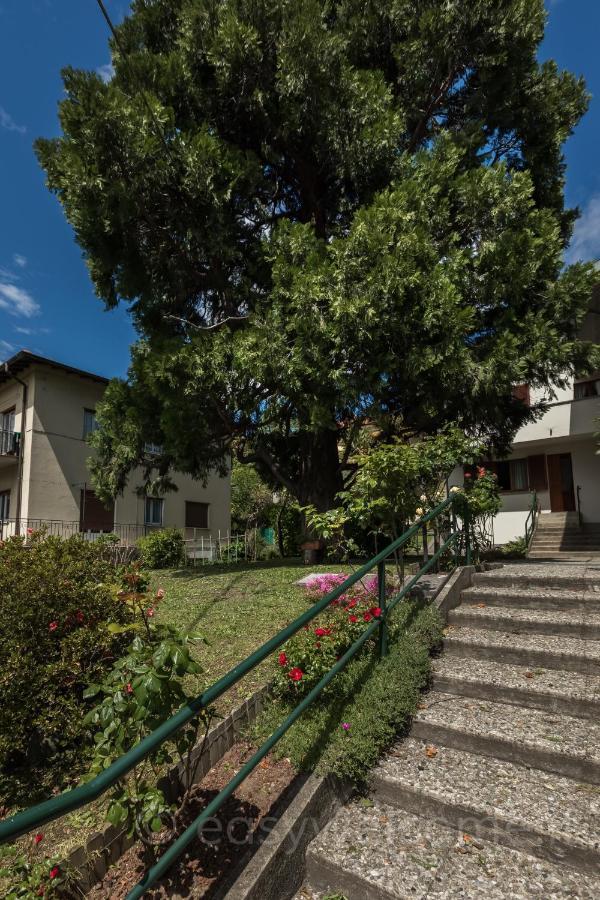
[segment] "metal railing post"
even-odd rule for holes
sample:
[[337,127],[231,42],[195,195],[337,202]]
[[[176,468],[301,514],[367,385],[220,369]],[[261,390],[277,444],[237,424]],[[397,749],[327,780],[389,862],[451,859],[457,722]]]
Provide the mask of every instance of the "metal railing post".
[[429,555],[428,554],[428,535],[427,524],[423,524],[422,529],[423,553],[423,566],[428,562]]
[[465,505],[465,511],[463,523],[463,527],[465,536],[465,563],[467,566],[471,565],[471,560],[472,554],[471,550],[470,519],[468,505]]
[[[461,546],[459,540],[456,540],[454,546],[454,561],[455,567],[460,567],[460,552]],[[454,507],[452,507],[451,514],[451,534],[455,535],[458,531],[457,517]]]
[[378,580],[378,604],[381,611],[381,622],[379,630],[379,657],[384,658],[388,653],[388,633],[387,610],[386,578],[385,561],[380,561],[377,566]]

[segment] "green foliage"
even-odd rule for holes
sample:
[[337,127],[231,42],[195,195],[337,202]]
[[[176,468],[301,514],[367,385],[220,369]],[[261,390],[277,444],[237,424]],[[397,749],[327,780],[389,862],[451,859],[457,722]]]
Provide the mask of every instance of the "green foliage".
[[[427,683],[430,669],[430,650],[441,642],[442,624],[436,609],[408,600],[394,613],[395,625],[388,656],[379,661],[376,649],[359,655],[335,678],[330,691],[312,706],[278,743],[276,752],[283,757],[289,757],[297,768],[325,773],[332,772],[360,784],[365,782],[373,765],[398,734],[406,730],[417,707],[420,693]],[[257,740],[263,739],[275,729],[292,710],[298,700],[280,698],[265,710],[255,728]]]
[[[184,676],[197,675],[204,670],[190,655],[189,644],[199,638],[181,633],[171,627],[150,625],[146,637],[136,636],[127,654],[118,660],[100,684],[91,684],[84,693],[86,698],[101,697],[99,704],[86,716],[85,724],[94,728],[94,751],[88,778],[94,777],[134,746],[176,712],[190,699],[183,687]],[[172,808],[157,783],[165,765],[185,760],[197,741],[198,727],[206,718],[202,715],[177,733],[170,745],[162,745],[137,766],[131,776],[115,786],[111,793],[107,814],[108,821],[114,825],[127,824],[130,833],[160,832],[165,825],[165,816]]]
[[[576,213],[565,209],[563,145],[586,109],[588,98],[582,81],[539,58],[545,18],[543,0],[418,0],[355,0],[291,3],[287,0],[158,0],[135,3],[112,45],[115,76],[105,84],[96,73],[66,69],[60,138],[37,141],[37,154],[82,248],[96,292],[110,306],[127,303],[140,333],[127,382],[112,382],[100,407],[94,479],[103,496],[116,494],[139,464],[147,480],[166,489],[170,467],[205,479],[215,466],[225,475],[231,449],[304,505],[330,510],[349,475],[348,461],[365,421],[375,421],[385,439],[437,432],[450,421],[499,450],[507,447],[516,429],[537,413],[512,395],[516,382],[546,387],[594,364],[594,350],[576,339],[595,276],[591,265],[562,266]],[[149,439],[163,447],[162,455],[149,461],[143,447]],[[164,141],[147,112],[148,102],[163,130]]]
[[394,537],[402,533],[407,523],[443,499],[445,481],[456,466],[474,460],[480,453],[482,447],[458,429],[450,427],[438,435],[409,443],[398,440],[388,445],[381,445],[357,458],[359,469],[351,489],[340,495],[347,517],[357,523],[374,531],[381,530]]
[[[47,791],[73,777],[81,764],[84,715],[89,706],[82,694],[86,683],[100,676],[126,645],[120,628],[128,626],[132,618],[129,609],[116,596],[114,568],[102,557],[102,549],[76,536],[65,540],[36,533],[24,538],[11,538],[0,545],[0,593],[3,611],[0,624],[0,765],[2,772],[2,792],[5,802],[28,802],[40,790]],[[118,630],[108,630],[109,623]]]
[[273,504],[273,491],[267,486],[253,466],[249,465],[243,465],[234,459],[231,475],[231,507],[232,529],[245,531],[249,527],[259,526],[268,522],[268,510]]
[[43,835],[39,832],[38,835],[28,837],[18,845],[6,845],[0,848],[0,886],[2,887],[4,900],[37,900],[42,896],[48,900],[55,898],[69,896],[70,872],[64,865],[60,859],[54,856],[50,857],[44,852]]
[[185,549],[184,538],[180,531],[174,528],[166,528],[153,531],[138,540],[137,545],[141,553],[143,564],[147,567],[153,569],[174,568],[185,564]]
[[527,544],[524,537],[519,537],[500,546],[498,549],[499,554],[501,558],[516,559],[521,559],[526,557],[527,549]]

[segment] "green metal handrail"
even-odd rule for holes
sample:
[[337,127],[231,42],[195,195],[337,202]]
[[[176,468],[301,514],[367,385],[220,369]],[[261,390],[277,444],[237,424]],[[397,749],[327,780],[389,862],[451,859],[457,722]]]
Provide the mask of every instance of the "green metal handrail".
[[[382,611],[381,616],[372,623],[241,769],[237,774],[169,848],[132,891],[127,896],[126,900],[140,898],[169,868],[193,839],[204,822],[213,815],[321,692],[355,655],[368,639],[379,629],[379,650],[381,657],[387,654],[388,616],[396,606],[412,589],[423,575],[430,570],[447,550],[454,548],[455,564],[458,564],[463,537],[466,561],[470,559],[469,523],[463,522],[462,532],[458,530],[456,515],[453,507],[453,497],[449,497],[420,519],[396,540],[259,648],[242,662],[113,763],[103,772],[88,782],[0,822],[0,844],[17,838],[98,798],[127,774],[149,754],[178,732],[183,727],[330,605],[335,600],[376,568],[378,573],[378,604]],[[407,543],[421,528],[447,510],[451,511],[451,535],[389,602],[385,588],[385,562]]]
[[534,491],[532,495],[532,503],[527,517],[525,523],[525,540],[527,548],[528,548],[534,533],[537,520],[537,516],[539,511],[539,507],[537,493]]

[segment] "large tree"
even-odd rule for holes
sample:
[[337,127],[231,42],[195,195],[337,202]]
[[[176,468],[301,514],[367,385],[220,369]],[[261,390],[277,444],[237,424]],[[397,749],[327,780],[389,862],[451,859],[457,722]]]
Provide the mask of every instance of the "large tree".
[[591,267],[562,265],[575,214],[563,206],[563,145],[587,106],[583,81],[536,57],[546,24],[542,0],[189,0],[136,0],[111,45],[115,74],[106,84],[94,73],[68,69],[60,109],[62,137],[37,141],[38,156],[82,247],[97,294],[110,307],[127,303],[139,334],[127,382],[112,382],[100,412],[97,488],[106,495],[122,490],[133,468],[145,459],[145,441],[163,446],[146,473],[166,489],[171,468],[203,477],[214,467],[225,469],[231,450],[304,503],[327,510],[352,472],[353,447],[365,421],[375,422],[381,438],[438,431],[451,421],[501,450],[532,411],[513,395],[514,384],[551,385],[591,363],[592,347],[577,340],[577,328],[590,297]]

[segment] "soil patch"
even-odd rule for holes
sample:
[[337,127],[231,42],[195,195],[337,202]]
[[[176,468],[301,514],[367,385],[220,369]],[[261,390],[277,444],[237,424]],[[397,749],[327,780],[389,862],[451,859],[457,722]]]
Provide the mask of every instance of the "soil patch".
[[[254,852],[272,828],[278,816],[298,787],[299,779],[289,760],[276,760],[269,754],[223,805],[214,819],[209,820],[201,836],[193,841],[179,860],[159,883],[145,895],[150,900],[183,897],[215,898],[223,891],[224,883],[230,884],[242,862]],[[257,749],[248,742],[239,742],[224,756],[195,787],[181,830],[188,826],[231,779]],[[143,844],[138,841],[87,895],[91,900],[121,900],[140,880],[151,862],[145,854]]]

